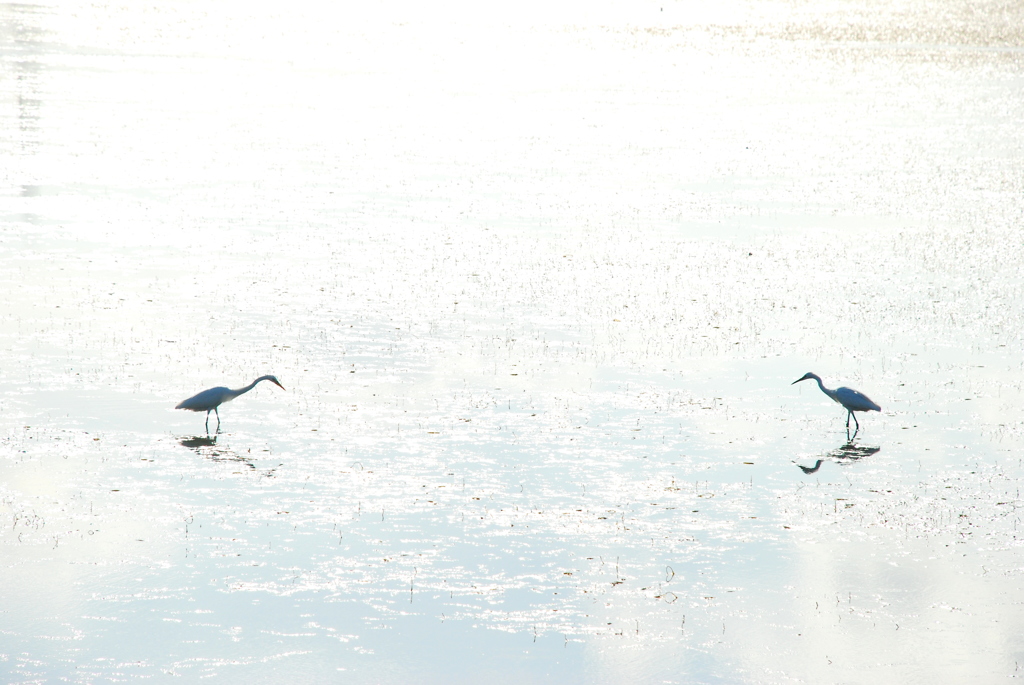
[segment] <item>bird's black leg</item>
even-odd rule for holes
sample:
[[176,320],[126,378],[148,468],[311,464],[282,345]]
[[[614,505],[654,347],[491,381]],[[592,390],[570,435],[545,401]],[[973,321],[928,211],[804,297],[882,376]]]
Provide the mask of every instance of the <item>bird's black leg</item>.
[[217,417],[217,430],[219,434],[220,428],[220,423],[219,412],[217,408],[218,407],[214,407],[214,411]]
[[209,409],[206,416],[206,420],[205,425],[207,434],[209,434],[208,417],[209,419]]
[[848,431],[849,428],[849,422],[850,418],[852,415],[852,411],[848,410],[848,415],[846,423],[846,427]]
[[859,432],[859,423],[856,418],[856,417],[851,410],[850,412],[850,416],[852,416],[855,422],[857,432],[858,430]]

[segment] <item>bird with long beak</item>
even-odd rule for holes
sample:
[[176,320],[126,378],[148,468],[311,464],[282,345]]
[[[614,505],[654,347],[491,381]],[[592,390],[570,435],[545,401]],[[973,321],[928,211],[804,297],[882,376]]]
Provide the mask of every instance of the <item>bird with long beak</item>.
[[235,390],[224,387],[216,387],[205,390],[179,403],[175,408],[198,412],[206,410],[206,428],[208,433],[208,418],[211,411],[216,413],[218,430],[220,426],[220,421],[218,408],[221,404],[230,401],[254,388],[261,381],[268,380],[284,390],[284,388],[274,375],[264,375],[254,381],[246,387]]
[[847,409],[848,413],[846,424],[848,430],[850,417],[853,417],[857,430],[859,430],[859,423],[853,412],[881,411],[881,407],[859,391],[844,386],[833,390],[825,387],[820,377],[813,373],[809,372],[791,384],[794,384],[809,379],[813,379],[824,394]]

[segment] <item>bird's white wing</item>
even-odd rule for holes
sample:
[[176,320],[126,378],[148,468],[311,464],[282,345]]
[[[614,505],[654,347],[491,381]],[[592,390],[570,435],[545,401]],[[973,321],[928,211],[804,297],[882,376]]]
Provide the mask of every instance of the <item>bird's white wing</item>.
[[840,387],[835,392],[837,401],[845,407],[854,411],[880,411],[880,407],[864,394],[856,390],[845,387]]

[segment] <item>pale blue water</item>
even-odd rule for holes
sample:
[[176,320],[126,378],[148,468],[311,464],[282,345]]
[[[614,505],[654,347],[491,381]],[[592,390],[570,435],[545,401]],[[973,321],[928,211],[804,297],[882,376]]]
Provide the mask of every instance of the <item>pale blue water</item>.
[[[917,4],[865,13],[852,6],[728,5],[704,15],[688,5],[525,7],[516,16],[490,17],[462,8],[263,12],[246,6],[1,5],[0,350],[0,672],[8,682],[201,679],[235,682],[979,682],[1015,675],[1024,658],[1018,504],[1022,474],[1021,253],[1021,23],[961,6]],[[265,384],[221,408],[222,432],[206,437],[202,415],[172,410],[178,401],[215,384],[241,387],[263,373],[277,374],[287,391]],[[844,412],[808,383],[790,385],[807,371],[862,390],[882,406],[848,447]]]

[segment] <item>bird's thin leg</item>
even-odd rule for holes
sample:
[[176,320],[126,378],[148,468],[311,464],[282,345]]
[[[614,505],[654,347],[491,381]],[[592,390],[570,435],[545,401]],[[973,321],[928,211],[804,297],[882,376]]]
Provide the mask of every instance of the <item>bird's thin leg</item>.
[[209,419],[209,409],[206,416],[206,420],[205,425],[207,434],[209,434],[208,417]]
[[858,430],[859,432],[859,423],[856,418],[856,417],[851,410],[850,412],[850,416],[852,416],[855,422],[857,432]]
[[217,417],[217,430],[219,434],[220,428],[220,426],[221,422],[219,416],[219,412],[217,408],[218,407],[214,407],[214,411]]
[[849,428],[849,422],[850,418],[852,415],[852,411],[848,410],[848,415],[846,423],[846,427],[848,431]]

